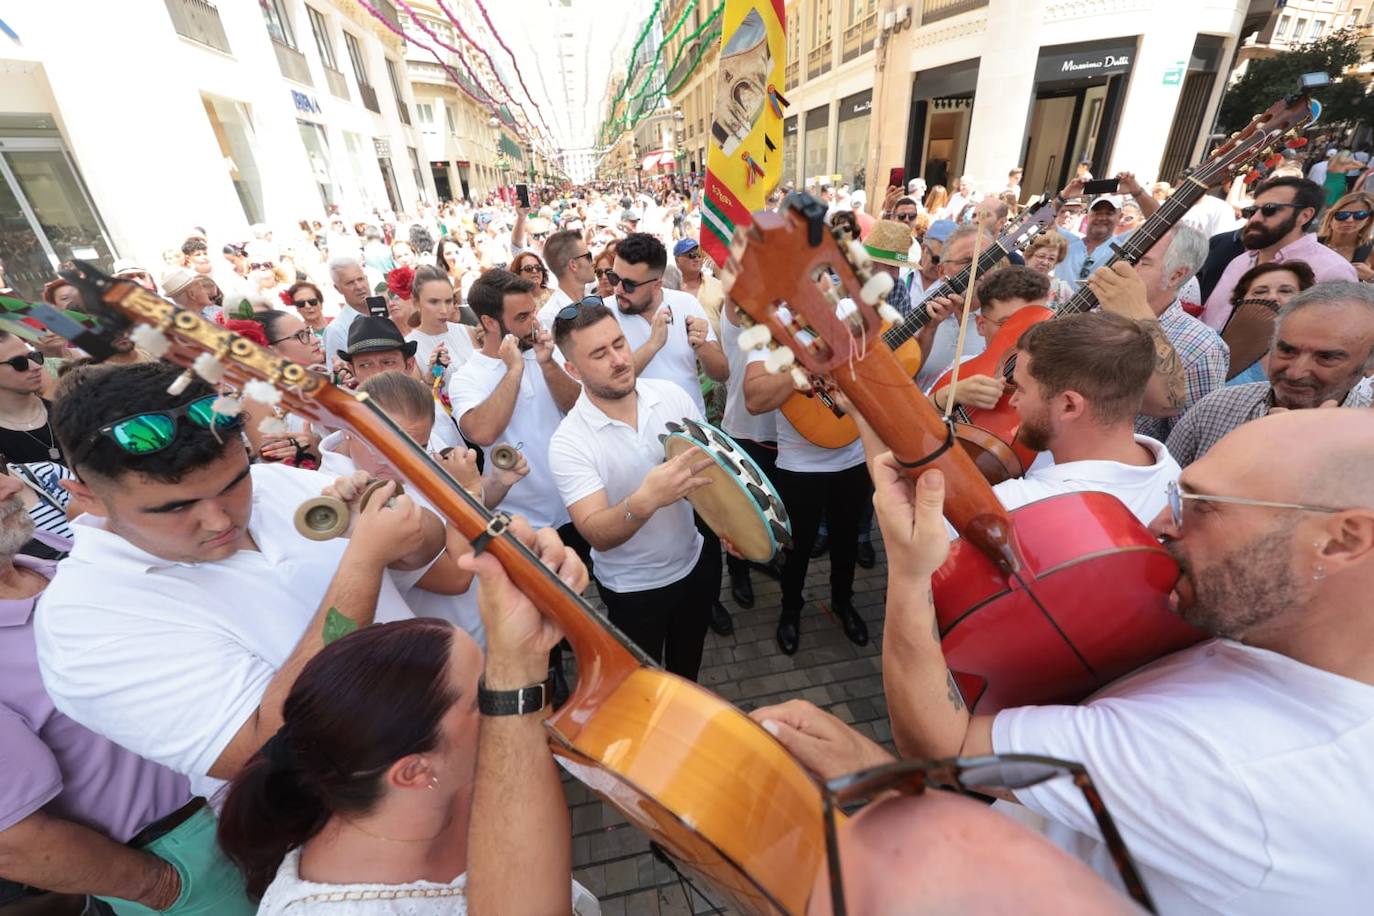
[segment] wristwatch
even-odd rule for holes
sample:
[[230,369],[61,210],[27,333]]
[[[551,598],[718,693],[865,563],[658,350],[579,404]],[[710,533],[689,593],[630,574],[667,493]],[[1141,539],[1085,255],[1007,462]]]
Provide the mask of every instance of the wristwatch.
[[478,680],[478,708],[481,715],[496,716],[524,715],[540,712],[546,707],[552,694],[552,678],[539,683],[515,690],[491,690],[487,688],[484,677]]

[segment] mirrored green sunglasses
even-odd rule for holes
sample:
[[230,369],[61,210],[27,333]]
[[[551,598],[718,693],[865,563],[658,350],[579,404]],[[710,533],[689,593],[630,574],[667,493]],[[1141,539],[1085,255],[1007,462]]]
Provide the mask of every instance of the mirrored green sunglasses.
[[217,396],[209,395],[168,410],[135,414],[115,421],[98,429],[90,438],[88,447],[103,436],[113,441],[125,452],[135,455],[148,455],[167,449],[177,438],[178,423],[183,417],[199,428],[209,430],[230,430],[242,424],[242,416],[216,413],[213,408]]

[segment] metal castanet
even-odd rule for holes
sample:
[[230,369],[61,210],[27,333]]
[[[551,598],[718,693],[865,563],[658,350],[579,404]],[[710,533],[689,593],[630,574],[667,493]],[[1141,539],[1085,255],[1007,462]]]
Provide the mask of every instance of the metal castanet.
[[498,558],[518,589],[563,630],[577,659],[578,680],[570,700],[545,721],[551,746],[592,789],[676,859],[683,871],[721,892],[728,904],[745,913],[804,914],[813,876],[825,865],[820,789],[784,747],[736,707],[698,685],[661,670],[548,568],[508,530],[509,518],[489,512],[365,395],[338,388],[319,376],[133,284],[111,279],[83,264],[71,278],[85,295],[87,309],[116,334],[133,322],[160,328],[172,345],[165,358],[187,367],[206,352],[218,358],[227,383],[240,386],[250,379],[270,380],[283,394],[282,407],[305,418],[347,430],[366,441],[463,536]]
[[[737,235],[724,275],[728,295],[751,320],[768,326],[775,340],[789,347],[806,373],[830,376],[913,478],[937,467],[946,477],[945,515],[961,535],[932,582],[945,657],[973,707],[984,713],[1004,706],[1076,701],[1119,675],[1204,637],[1169,611],[1167,597],[1179,573],[1172,559],[1119,499],[1103,493],[1065,494],[1008,513],[955,434],[906,374],[889,347],[870,344],[880,323],[876,310],[858,295],[862,280],[822,225],[824,206],[791,200],[781,213],[756,213],[754,224]],[[858,310],[840,319],[834,303],[805,280],[819,263],[831,264]]]

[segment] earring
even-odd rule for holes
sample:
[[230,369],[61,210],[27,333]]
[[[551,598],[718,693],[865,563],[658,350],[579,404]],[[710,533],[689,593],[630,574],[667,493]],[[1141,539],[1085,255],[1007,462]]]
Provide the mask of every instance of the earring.
[[1323,566],[1316,566],[1312,577],[1313,581],[1322,581],[1325,577],[1325,571]]
[[437,776],[433,776],[430,781],[427,787],[428,789],[433,790],[437,788],[439,782]]

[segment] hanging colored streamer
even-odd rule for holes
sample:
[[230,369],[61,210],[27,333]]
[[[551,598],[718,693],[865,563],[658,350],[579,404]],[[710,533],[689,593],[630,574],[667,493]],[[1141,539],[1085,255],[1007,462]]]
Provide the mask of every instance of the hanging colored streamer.
[[491,34],[506,53],[510,59],[517,78],[525,94],[538,115],[541,123],[548,134],[552,137],[552,132],[545,121],[541,110],[525,83],[523,76],[513,53],[496,29],[481,0],[473,0],[483,18]]
[[720,265],[724,265],[735,229],[751,224],[753,211],[761,210],[782,176],[782,157],[765,155],[767,136],[778,133],[784,101],[769,89],[783,82],[786,53],[783,0],[725,0],[718,79],[710,128],[707,173],[703,194],[701,246]]

